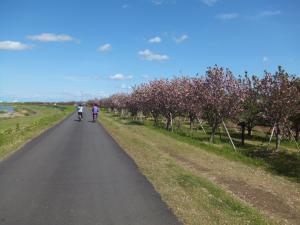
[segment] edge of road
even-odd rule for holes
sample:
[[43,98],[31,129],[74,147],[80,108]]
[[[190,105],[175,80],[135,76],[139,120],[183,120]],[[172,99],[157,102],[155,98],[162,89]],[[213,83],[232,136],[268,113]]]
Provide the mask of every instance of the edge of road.
[[[60,120],[56,122],[52,125],[51,126],[41,130],[38,134],[29,139],[25,142],[19,147],[14,150],[10,153],[4,156],[2,159],[0,157],[0,167],[5,161],[9,160],[13,160],[13,158],[26,153],[26,149],[30,149],[30,146],[36,144],[39,138],[43,138],[45,137],[57,127],[63,123],[65,121],[75,114],[75,112],[72,112],[64,117]],[[24,152],[23,150],[22,152],[22,148],[25,148]]]
[[163,199],[161,195],[156,189],[152,183],[142,172],[134,160],[119,144],[115,139],[108,131],[100,122],[100,120],[99,118],[98,120],[99,116],[96,121],[97,125],[99,125],[112,140],[120,149],[125,156],[133,163],[136,168],[136,169],[140,175],[144,177],[152,187],[153,189],[159,197],[159,198],[163,205],[164,204],[166,208],[169,212],[170,213],[175,217],[178,223],[179,224],[183,225],[183,222],[178,218],[174,212],[174,211]]

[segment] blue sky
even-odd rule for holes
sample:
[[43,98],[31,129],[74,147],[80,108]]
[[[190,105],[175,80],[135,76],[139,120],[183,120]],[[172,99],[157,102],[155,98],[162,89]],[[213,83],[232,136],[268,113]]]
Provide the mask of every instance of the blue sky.
[[97,97],[102,97],[118,92],[130,92],[130,87],[152,79],[164,77],[170,78],[176,75],[185,75],[204,74],[207,67],[215,64],[230,68],[235,75],[243,74],[246,69],[251,74],[261,75],[265,69],[274,73],[278,65],[282,65],[291,74],[300,74],[300,2],[296,0],[255,0],[251,1],[235,0],[99,0],[70,1],[54,0],[49,1],[41,0],[0,0],[0,101],[55,101],[82,100]]

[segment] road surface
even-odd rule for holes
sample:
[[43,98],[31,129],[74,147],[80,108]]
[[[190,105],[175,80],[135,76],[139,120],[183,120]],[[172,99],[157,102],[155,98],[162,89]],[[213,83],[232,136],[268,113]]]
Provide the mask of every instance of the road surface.
[[7,225],[175,225],[180,224],[172,213],[162,201],[159,195],[148,181],[138,170],[135,164],[114,141],[101,125],[89,121],[90,118],[84,118],[82,122],[76,121],[76,114],[73,115],[29,143],[16,153],[0,163],[0,225]]

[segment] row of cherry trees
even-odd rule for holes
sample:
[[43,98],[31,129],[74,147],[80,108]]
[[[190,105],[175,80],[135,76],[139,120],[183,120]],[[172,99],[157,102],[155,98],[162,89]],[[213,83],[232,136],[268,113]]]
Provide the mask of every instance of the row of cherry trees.
[[100,100],[101,106],[118,111],[122,114],[126,110],[130,112],[132,116],[136,116],[139,112],[146,116],[151,116],[154,120],[154,124],[158,124],[159,117],[162,116],[166,119],[166,129],[173,129],[173,119],[179,116],[189,118],[191,129],[194,122],[204,120],[211,126],[211,132],[210,141],[213,142],[218,128],[225,120],[230,120],[240,125],[242,129],[242,142],[244,142],[244,132],[246,128],[250,136],[252,130],[259,120],[263,119],[275,130],[276,142],[276,148],[278,148],[282,134],[290,134],[293,127],[298,139],[299,133],[300,95],[300,83],[299,78],[287,74],[280,66],[275,74],[265,72],[264,76],[260,79],[256,76],[249,77],[247,73],[242,77],[235,78],[231,71],[217,66],[208,68],[205,76],[201,77],[176,77],[172,79],[161,79],[148,82],[135,87],[131,94],[115,94],[108,98]]

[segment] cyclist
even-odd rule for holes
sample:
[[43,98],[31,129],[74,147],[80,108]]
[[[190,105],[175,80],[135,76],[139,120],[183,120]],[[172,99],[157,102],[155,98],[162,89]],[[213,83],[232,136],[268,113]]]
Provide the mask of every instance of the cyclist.
[[93,104],[92,110],[93,122],[95,122],[95,121],[98,116],[99,109],[97,105],[98,104]]
[[79,104],[77,107],[78,119],[81,121],[83,117],[83,108],[82,104]]

